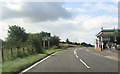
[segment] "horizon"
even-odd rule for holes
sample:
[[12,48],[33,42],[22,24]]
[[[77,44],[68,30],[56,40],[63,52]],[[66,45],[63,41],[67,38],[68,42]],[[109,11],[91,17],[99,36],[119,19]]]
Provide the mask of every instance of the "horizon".
[[65,41],[68,38],[70,41],[75,42],[85,42],[89,44],[94,44],[95,39],[96,37],[95,35],[99,32],[101,31],[101,27],[110,29],[117,28],[118,28],[118,3],[114,2],[41,2],[23,2],[15,3],[4,1],[2,7],[2,17],[3,19],[0,23],[2,22],[2,27],[1,25],[2,30],[0,33],[2,33],[2,36],[1,34],[0,39],[4,40],[7,36],[8,25],[17,25],[23,27],[26,31],[28,33],[35,33],[43,31],[48,32],[49,32],[53,35],[55,35],[59,36],[61,40]]

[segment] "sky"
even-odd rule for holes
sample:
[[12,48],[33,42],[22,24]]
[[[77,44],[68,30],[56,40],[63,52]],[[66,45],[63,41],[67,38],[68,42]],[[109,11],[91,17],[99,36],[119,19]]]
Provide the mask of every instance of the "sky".
[[0,19],[0,39],[6,40],[4,39],[6,38],[8,33],[7,34],[8,26],[11,25],[17,25],[23,27],[26,31],[28,33],[35,33],[43,31],[48,32],[49,32],[53,35],[56,35],[60,37],[61,41],[65,41],[67,38],[71,41],[76,42],[85,42],[93,44],[95,43],[96,34],[101,31],[101,27],[103,27],[105,29],[109,29],[118,28],[118,3],[113,1],[114,2],[22,2],[18,0],[15,2],[8,0],[4,1],[2,1],[2,6],[0,3],[0,7],[2,7],[2,10],[0,10],[2,13],[1,15],[0,13],[0,17],[2,17],[2,19]]

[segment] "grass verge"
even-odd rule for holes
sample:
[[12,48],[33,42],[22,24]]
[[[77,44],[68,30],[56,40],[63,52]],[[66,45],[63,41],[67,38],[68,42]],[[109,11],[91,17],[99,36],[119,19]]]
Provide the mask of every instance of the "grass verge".
[[[9,61],[5,61],[2,65],[2,72],[15,72],[20,69],[20,68],[30,64],[48,55],[49,54],[50,54],[57,51],[63,50],[65,49],[51,49],[49,50],[45,50],[45,53],[43,54],[39,54],[31,55],[27,57],[22,58],[18,58],[12,61],[11,60]],[[69,47],[66,49],[77,48],[82,47],[80,46],[76,46],[74,47]]]
[[73,47],[68,47],[67,49],[77,48],[84,47],[82,46],[77,46]]
[[39,54],[31,55],[27,57],[21,58],[16,59],[12,61],[5,61],[2,65],[2,72],[14,72],[21,68],[22,67],[29,64],[33,63],[33,62],[38,60],[44,57],[48,54],[52,53],[56,51],[62,50],[64,49],[53,49],[55,50],[52,49],[50,50],[46,50],[44,54]]

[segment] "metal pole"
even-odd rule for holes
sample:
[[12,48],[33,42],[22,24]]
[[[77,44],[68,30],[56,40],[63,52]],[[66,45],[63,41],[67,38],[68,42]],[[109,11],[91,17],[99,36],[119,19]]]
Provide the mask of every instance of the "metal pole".
[[48,50],[50,46],[50,41],[48,39]]
[[103,49],[103,45],[104,45],[103,41],[103,37],[101,37],[102,47],[102,51]]
[[99,37],[98,40],[98,47],[99,49],[99,45],[100,41],[99,43]]
[[43,40],[43,45],[45,50],[45,40]]
[[109,50],[111,50],[110,45],[110,36],[109,39]]

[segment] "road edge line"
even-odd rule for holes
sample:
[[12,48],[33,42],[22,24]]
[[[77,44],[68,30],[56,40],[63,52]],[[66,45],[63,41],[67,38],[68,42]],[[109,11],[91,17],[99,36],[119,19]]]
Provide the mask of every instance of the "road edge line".
[[50,57],[51,56],[47,56],[47,57],[36,63],[24,70],[20,73],[19,74],[25,73],[26,72],[31,69],[37,65]]
[[[27,68],[26,67],[24,68],[24,67],[16,72],[18,72],[18,74],[22,74],[29,70],[28,70],[25,69],[27,69],[30,68],[29,71],[31,68],[30,67],[32,66],[36,66],[38,64],[49,58],[49,57],[56,54],[56,51],[50,54],[49,54],[48,55],[36,61],[36,62],[33,62],[33,64],[32,65],[28,65]],[[59,50],[59,51],[62,51],[62,50]],[[57,51],[58,52],[58,51]],[[41,61],[41,62],[40,62]],[[32,68],[33,68],[33,67]],[[25,70],[26,70],[26,71]]]

